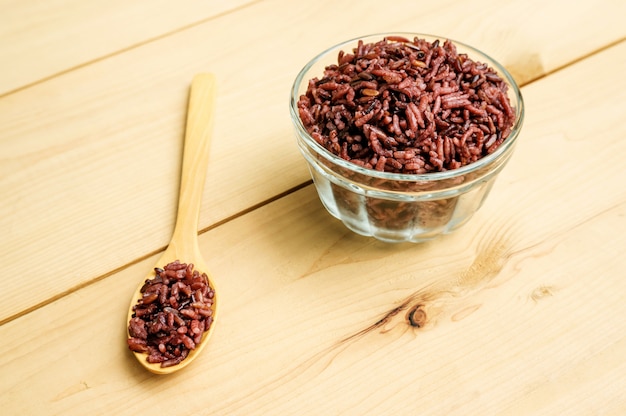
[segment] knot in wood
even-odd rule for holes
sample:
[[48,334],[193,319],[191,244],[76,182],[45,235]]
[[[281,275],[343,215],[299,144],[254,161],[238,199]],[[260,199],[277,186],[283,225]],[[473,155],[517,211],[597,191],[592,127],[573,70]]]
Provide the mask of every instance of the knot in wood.
[[408,311],[407,316],[407,320],[409,324],[414,327],[419,328],[423,327],[427,322],[427,314],[422,308],[423,305],[419,304],[413,307]]

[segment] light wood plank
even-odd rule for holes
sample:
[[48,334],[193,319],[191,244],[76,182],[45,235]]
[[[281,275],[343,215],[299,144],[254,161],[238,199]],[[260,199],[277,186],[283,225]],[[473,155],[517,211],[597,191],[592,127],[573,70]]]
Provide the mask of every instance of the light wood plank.
[[187,27],[199,23],[249,4],[251,0],[222,1],[214,0],[185,0],[174,2],[163,0],[110,0],[92,0],[87,2],[78,0],[52,0],[40,1],[0,0],[0,59],[3,63],[0,80],[0,97],[4,94],[90,62]]
[[[626,191],[622,185],[626,130],[622,117],[626,90],[626,41],[524,88],[528,109],[526,126],[513,158],[502,173],[483,209],[459,232],[422,245],[388,245],[354,235],[324,212],[311,186],[201,235],[201,247],[220,291],[223,308],[210,344],[194,365],[171,377],[161,378],[141,370],[123,344],[126,296],[156,258],[150,258],[0,327],[0,367],[0,407],[14,414],[136,414],[140,412],[197,415],[342,414],[447,414],[617,415],[626,413],[626,308],[625,303]],[[408,326],[407,312],[419,304],[426,315],[422,328]]]
[[[26,263],[31,273],[19,280],[9,279],[0,297],[0,323],[164,247],[171,235],[175,210],[188,83],[196,72],[209,71],[216,73],[218,84],[215,134],[200,220],[201,228],[207,228],[308,181],[307,169],[295,146],[286,104],[292,79],[308,58],[335,41],[364,33],[395,29],[442,33],[473,44],[501,60],[523,79],[537,77],[621,37],[626,29],[615,24],[626,4],[607,1],[599,6],[594,2],[577,2],[567,7],[569,19],[562,19],[562,9],[537,7],[544,2],[515,1],[502,5],[486,1],[478,5],[454,1],[429,3],[416,7],[413,1],[396,1],[393,8],[379,8],[378,3],[292,2],[278,0],[262,2],[60,76],[0,100],[0,229],[0,259],[8,276],[18,275]],[[586,24],[590,17],[605,22],[602,32]],[[551,42],[528,42],[537,38],[554,39],[564,46],[555,51]],[[527,67],[533,55],[541,64]]]

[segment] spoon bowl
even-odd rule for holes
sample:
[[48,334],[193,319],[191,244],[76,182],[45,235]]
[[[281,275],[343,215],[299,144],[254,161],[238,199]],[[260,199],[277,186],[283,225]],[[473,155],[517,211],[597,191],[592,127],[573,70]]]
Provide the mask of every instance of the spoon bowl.
[[[197,230],[203,189],[205,181],[213,119],[215,80],[213,74],[197,74],[192,81],[188,109],[177,215],[175,228],[168,246],[155,266],[161,268],[178,259],[182,263],[193,264],[195,270],[208,276],[208,283],[214,294],[211,306],[213,322],[202,335],[201,342],[196,344],[195,348],[190,350],[188,356],[178,364],[168,367],[161,367],[160,363],[149,363],[146,359],[148,353],[132,352],[142,366],[152,373],[159,374],[169,374],[182,369],[194,361],[206,345],[215,325],[218,295],[212,278],[199,250]],[[127,325],[133,316],[133,308],[142,297],[141,288],[145,285],[143,280],[133,294],[127,317]],[[155,278],[155,272],[151,272],[145,280]],[[131,338],[129,331],[126,337]]]

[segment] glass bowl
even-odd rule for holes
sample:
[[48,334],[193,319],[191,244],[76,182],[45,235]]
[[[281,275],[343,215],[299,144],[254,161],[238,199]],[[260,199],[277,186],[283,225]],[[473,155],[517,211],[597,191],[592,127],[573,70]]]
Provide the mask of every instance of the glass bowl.
[[352,52],[360,39],[365,43],[375,42],[389,36],[400,36],[410,39],[417,37],[432,42],[438,39],[443,41],[449,38],[415,33],[382,33],[356,38],[333,46],[315,57],[298,73],[291,91],[290,112],[295,131],[298,146],[308,165],[313,181],[321,201],[330,214],[343,222],[346,227],[358,234],[373,237],[384,242],[423,242],[442,234],[452,232],[467,222],[482,205],[490,191],[498,174],[512,155],[524,118],[523,99],[516,83],[506,69],[496,61],[477,49],[451,39],[459,54],[466,53],[471,60],[486,64],[496,71],[508,87],[508,96],[516,115],[510,134],[494,152],[462,167],[445,171],[420,174],[405,174],[379,171],[361,166],[335,155],[318,143],[307,131],[300,118],[297,104],[300,96],[305,93],[310,79],[322,76],[327,65],[336,64],[339,51]]

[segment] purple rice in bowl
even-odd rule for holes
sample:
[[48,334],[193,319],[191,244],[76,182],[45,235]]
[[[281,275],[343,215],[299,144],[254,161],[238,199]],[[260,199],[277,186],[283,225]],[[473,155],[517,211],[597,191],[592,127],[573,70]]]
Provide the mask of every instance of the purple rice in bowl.
[[518,87],[508,72],[496,61],[474,48],[449,39],[421,34],[394,33],[365,36],[336,45],[317,56],[300,71],[292,88],[290,108],[299,147],[307,162],[321,201],[329,212],[356,233],[391,242],[421,242],[456,229],[468,221],[483,203],[497,176],[512,154],[523,120],[523,101]]

